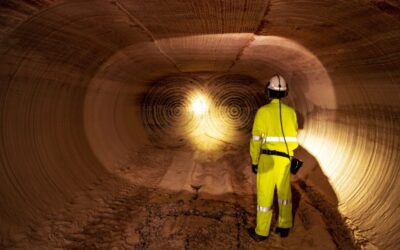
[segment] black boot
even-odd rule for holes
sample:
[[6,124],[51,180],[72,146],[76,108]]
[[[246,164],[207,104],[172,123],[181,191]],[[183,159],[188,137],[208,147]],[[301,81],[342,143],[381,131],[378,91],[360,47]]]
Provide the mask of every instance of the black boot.
[[275,230],[276,233],[280,234],[280,237],[285,238],[283,237],[288,237],[290,229],[288,228],[283,228],[277,227]]
[[251,228],[249,228],[248,231],[249,236],[255,241],[258,242],[265,240],[269,237],[268,236],[264,236],[258,235],[255,231],[255,229]]

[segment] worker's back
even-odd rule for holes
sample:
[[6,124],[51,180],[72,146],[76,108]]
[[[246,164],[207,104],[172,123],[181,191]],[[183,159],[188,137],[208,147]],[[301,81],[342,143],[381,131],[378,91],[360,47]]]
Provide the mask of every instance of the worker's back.
[[[263,106],[258,110],[255,119],[255,125],[253,128],[253,134],[260,134],[262,137],[262,144],[261,148],[266,149],[279,151],[287,153],[287,151],[284,140],[283,135],[285,135],[286,142],[291,156],[293,150],[298,147],[297,136],[297,120],[295,111],[290,107],[282,103],[280,105],[278,99],[273,99],[270,103]],[[282,133],[282,129],[283,127],[283,134]]]

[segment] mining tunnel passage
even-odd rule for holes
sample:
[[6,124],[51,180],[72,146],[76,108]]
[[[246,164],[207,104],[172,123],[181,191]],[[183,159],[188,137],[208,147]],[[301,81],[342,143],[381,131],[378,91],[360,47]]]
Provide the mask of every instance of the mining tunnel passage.
[[[1,0],[0,5],[0,127],[0,249],[341,249],[397,249],[400,243],[399,209],[400,205],[400,143],[400,2],[393,0],[306,1],[288,0],[187,0],[150,1],[124,0]],[[254,116],[258,108],[265,104],[264,87],[273,74],[281,74],[289,84],[289,95],[283,101],[295,109],[298,115],[300,148],[295,152],[305,163],[298,175],[292,177],[294,224],[288,239],[272,233],[267,241],[256,243],[247,234],[247,228],[254,227],[256,218],[256,176],[250,171],[249,144]],[[271,227],[277,226],[275,216]]]

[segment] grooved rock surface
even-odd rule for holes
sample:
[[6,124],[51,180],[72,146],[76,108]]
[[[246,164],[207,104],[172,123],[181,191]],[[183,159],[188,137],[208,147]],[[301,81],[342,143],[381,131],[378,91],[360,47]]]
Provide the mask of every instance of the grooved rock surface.
[[[131,247],[145,248],[209,246],[207,242],[230,242],[229,248],[254,247],[245,237],[245,226],[254,226],[254,177],[250,174],[247,151],[252,115],[263,102],[262,93],[266,80],[278,72],[289,81],[290,92],[285,101],[297,110],[300,125],[299,138],[301,146],[297,153],[306,162],[294,184],[303,194],[298,211],[317,211],[318,216],[299,216],[293,237],[281,242],[275,237],[263,247],[290,248],[294,241],[301,239],[305,248],[319,248],[312,235],[327,227],[323,239],[335,248],[395,249],[400,241],[399,211],[400,141],[400,4],[393,0],[312,1],[266,0],[131,1],[125,0],[94,1],[32,0],[5,0],[0,2],[0,247],[48,246],[72,248]],[[206,115],[197,116],[191,112],[191,104],[201,93],[209,105]],[[216,210],[212,213],[202,210],[208,201]],[[205,226],[185,232],[181,231],[196,223]],[[154,194],[157,198],[142,196],[141,192]],[[199,216],[191,210],[199,204]],[[213,229],[225,232],[215,236]],[[109,241],[100,243],[98,235]],[[179,192],[187,195],[179,201]],[[121,218],[127,219],[126,224],[120,225]]]

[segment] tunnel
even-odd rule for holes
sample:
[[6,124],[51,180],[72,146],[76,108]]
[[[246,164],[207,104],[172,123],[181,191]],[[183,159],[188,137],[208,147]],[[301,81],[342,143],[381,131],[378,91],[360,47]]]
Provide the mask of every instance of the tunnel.
[[[2,0],[0,4],[0,113],[1,117],[0,150],[0,249],[316,249],[398,249],[400,242],[399,210],[400,206],[400,150],[400,2],[395,0],[310,1],[306,0],[191,0],[146,1],[126,0]],[[273,74],[281,74],[289,84],[289,95],[282,101],[296,109],[299,124],[298,139],[301,147],[294,153],[305,162],[297,175],[291,177],[294,203],[294,227],[286,240],[273,235],[264,243],[254,243],[245,232],[255,223],[256,189],[248,149],[254,117],[258,108],[265,104],[264,87]]]

